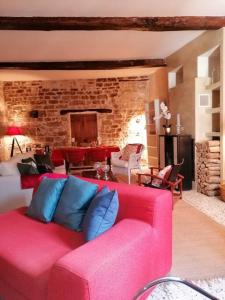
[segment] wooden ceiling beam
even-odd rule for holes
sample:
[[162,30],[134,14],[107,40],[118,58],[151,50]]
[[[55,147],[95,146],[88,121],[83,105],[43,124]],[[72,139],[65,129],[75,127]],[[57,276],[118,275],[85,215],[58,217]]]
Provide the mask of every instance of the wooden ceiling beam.
[[162,67],[166,66],[164,59],[144,59],[140,60],[121,60],[99,61],[68,61],[46,62],[0,62],[0,69],[23,70],[105,70],[118,69],[138,67],[150,68],[151,67]]
[[163,17],[6,17],[2,16],[0,19],[0,30],[39,30],[43,31],[62,30],[83,30],[87,31],[98,30],[126,30],[149,31],[170,31],[193,30],[215,30],[225,26],[225,16],[185,16]]

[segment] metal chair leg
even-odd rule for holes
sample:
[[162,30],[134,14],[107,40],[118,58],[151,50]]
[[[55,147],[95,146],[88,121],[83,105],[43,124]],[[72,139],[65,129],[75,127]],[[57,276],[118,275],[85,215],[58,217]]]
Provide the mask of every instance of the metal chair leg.
[[212,300],[220,300],[220,299],[212,295],[198,286],[186,280],[176,277],[163,277],[156,280],[150,282],[145,286],[137,292],[133,299],[134,300],[136,300],[148,290],[153,287],[159,284],[166,282],[176,282],[181,283],[187,286],[201,294],[208,298]]

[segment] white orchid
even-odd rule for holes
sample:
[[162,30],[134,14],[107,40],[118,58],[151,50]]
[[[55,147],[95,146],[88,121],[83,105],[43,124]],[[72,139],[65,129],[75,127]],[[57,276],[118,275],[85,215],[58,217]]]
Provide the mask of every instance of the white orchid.
[[171,119],[171,114],[168,108],[163,101],[162,103],[161,101],[160,108],[161,111],[159,115],[154,117],[154,121],[155,120],[162,118],[165,118],[167,120]]

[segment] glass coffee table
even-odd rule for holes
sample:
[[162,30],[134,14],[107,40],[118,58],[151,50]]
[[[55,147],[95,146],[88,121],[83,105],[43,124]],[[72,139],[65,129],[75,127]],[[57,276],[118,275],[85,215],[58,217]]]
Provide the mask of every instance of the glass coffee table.
[[[85,170],[81,172],[81,176],[84,177],[88,178],[99,179],[96,177],[97,173],[96,170]],[[108,179],[106,179],[104,178],[104,174],[101,175],[103,176],[101,176],[100,180],[104,180],[109,181],[118,182],[118,180],[114,174],[113,174],[111,170],[108,172],[107,173]]]

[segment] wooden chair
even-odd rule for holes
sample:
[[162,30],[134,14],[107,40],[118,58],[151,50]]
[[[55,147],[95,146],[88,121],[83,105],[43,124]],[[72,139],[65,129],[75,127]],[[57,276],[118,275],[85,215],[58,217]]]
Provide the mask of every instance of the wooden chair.
[[66,166],[66,173],[69,174],[72,169],[80,169],[82,165],[83,166],[85,158],[85,152],[81,150],[68,150],[66,153],[66,158],[65,162]]
[[[139,185],[143,185],[149,187],[161,189],[166,189],[171,191],[172,195],[178,195],[180,199],[182,199],[183,181],[184,178],[179,172],[183,163],[183,159],[181,163],[172,165],[170,169],[168,170],[163,178],[159,176],[154,174],[154,169],[159,171],[162,170],[156,167],[152,167],[150,168],[151,172],[150,174],[143,173],[139,173],[138,176],[138,183]],[[142,176],[145,176],[150,177],[150,182],[146,183],[141,183]],[[151,184],[153,183],[153,179],[157,179],[161,182],[158,186]],[[178,191],[178,193],[176,192],[174,191]]]

